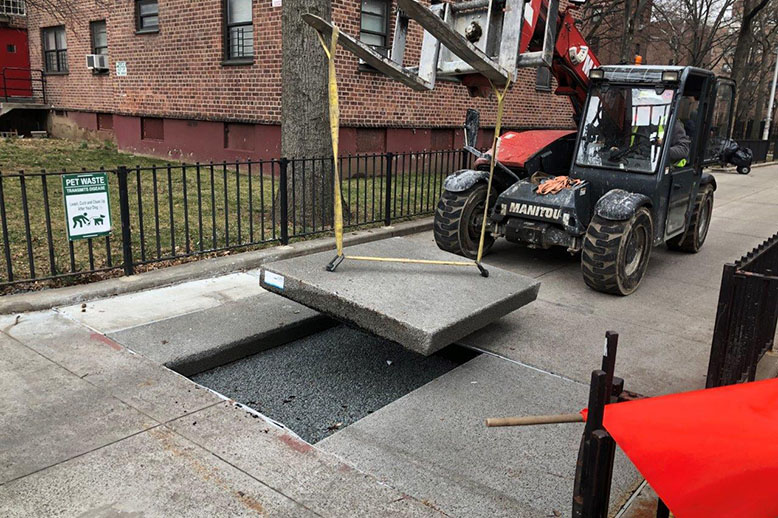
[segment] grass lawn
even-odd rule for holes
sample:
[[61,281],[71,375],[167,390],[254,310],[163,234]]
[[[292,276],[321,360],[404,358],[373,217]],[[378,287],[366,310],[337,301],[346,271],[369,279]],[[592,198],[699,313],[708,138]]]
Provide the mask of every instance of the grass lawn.
[[[122,255],[118,181],[115,173],[108,173],[113,233],[111,237],[70,243],[67,238],[61,175],[40,172],[115,170],[120,164],[131,168],[128,180],[133,255],[139,271],[189,260],[189,256],[227,254],[226,248],[253,249],[277,243],[280,233],[278,218],[278,164],[257,164],[226,167],[221,164],[196,166],[120,153],[110,144],[83,143],[53,139],[0,139],[0,168],[8,234],[10,261],[14,281],[109,268],[122,265]],[[453,154],[400,157],[395,161],[391,203],[393,220],[431,212],[436,204],[443,178],[456,168]],[[351,158],[341,161],[346,226],[360,226],[383,220],[386,186],[380,160]],[[326,186],[321,186],[305,204],[313,207],[313,216],[303,220],[290,214],[289,236],[319,235],[331,229],[327,222],[331,209],[322,205],[321,194]],[[115,271],[60,280],[53,284],[79,282],[120,274]],[[0,286],[10,280],[5,247],[0,253]],[[297,162],[294,168],[298,180],[312,181],[312,163],[307,163],[307,173],[302,173],[303,163]],[[33,289],[53,285],[42,281],[6,289]],[[290,204],[303,202],[290,193]]]

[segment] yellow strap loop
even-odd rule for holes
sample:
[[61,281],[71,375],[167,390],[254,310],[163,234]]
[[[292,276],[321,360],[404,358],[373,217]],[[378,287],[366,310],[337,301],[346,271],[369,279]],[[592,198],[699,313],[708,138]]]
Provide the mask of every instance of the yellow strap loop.
[[343,256],[343,227],[342,198],[338,159],[339,151],[339,101],[335,61],[339,30],[337,26],[333,25],[332,36],[329,48],[321,34],[317,33],[328,60],[329,68],[328,78],[330,127],[333,153],[334,201],[334,224],[337,252],[338,257]]
[[497,115],[494,134],[493,151],[490,163],[490,171],[486,197],[484,205],[484,212],[478,252],[476,263],[481,263],[483,256],[487,222],[489,211],[489,203],[492,187],[495,167],[498,154],[499,138],[501,130],[504,104],[504,99],[507,93],[511,83],[510,76],[504,88],[501,92],[490,80],[490,84],[494,91],[498,102],[497,107]]
[[[328,81],[330,126],[333,152],[334,182],[334,224],[337,253],[338,257],[347,258],[343,253],[343,228],[342,197],[338,159],[339,149],[339,104],[337,80],[335,61],[339,31],[338,27],[333,24],[331,40],[329,46],[320,32],[316,33],[327,57],[329,68]],[[480,238],[478,258],[476,262],[456,261],[421,260],[415,259],[351,256],[347,257],[352,260],[369,261],[458,266],[479,266],[482,259],[488,213],[488,200],[490,196],[503,114],[503,104],[504,98],[510,85],[510,78],[503,91],[498,90],[492,83],[498,102],[494,146],[495,151],[491,159],[490,172],[482,229]]]

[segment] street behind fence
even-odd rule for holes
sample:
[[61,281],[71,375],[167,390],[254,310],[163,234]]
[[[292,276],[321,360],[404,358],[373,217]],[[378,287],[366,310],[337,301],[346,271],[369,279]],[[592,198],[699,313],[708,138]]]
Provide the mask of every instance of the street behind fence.
[[[292,240],[332,230],[332,159],[283,159],[266,161],[156,166],[107,170],[112,235],[75,241],[68,240],[68,223],[63,202],[62,176],[89,171],[23,172],[0,174],[0,214],[3,248],[0,286],[9,287],[34,281],[72,281],[95,275],[131,274],[160,263],[237,250],[246,250],[272,244],[285,244]],[[446,175],[470,163],[470,155],[460,150],[345,156],[339,158],[345,225],[351,229],[432,214]]]

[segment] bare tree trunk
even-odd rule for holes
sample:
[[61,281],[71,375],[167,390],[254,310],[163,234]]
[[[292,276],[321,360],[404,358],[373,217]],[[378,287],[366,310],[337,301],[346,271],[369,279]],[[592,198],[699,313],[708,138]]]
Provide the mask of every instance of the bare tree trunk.
[[620,48],[620,63],[625,64],[631,62],[629,55],[633,37],[633,26],[631,18],[632,12],[632,0],[624,0],[624,9],[623,30]]
[[331,0],[284,0],[282,15],[282,156],[289,158],[317,158],[326,160],[295,162],[289,165],[288,187],[289,217],[295,224],[295,231],[309,231],[330,224],[333,218],[332,173],[330,158],[332,154],[328,107],[328,63],[315,31],[302,20],[301,15],[307,12],[327,20],[331,19]]
[[[753,39],[752,26],[754,19],[759,12],[768,4],[770,0],[744,0],[742,18],[734,54],[733,59],[733,77],[736,81],[739,92],[743,91],[745,80],[748,76],[749,56]],[[739,93],[736,100],[735,119],[745,122],[743,117],[750,107],[748,103],[741,102],[743,95]]]
[[632,52],[636,26],[640,23],[643,13],[649,2],[648,0],[624,0],[624,13],[623,30],[620,48],[620,63],[633,63],[635,57]]

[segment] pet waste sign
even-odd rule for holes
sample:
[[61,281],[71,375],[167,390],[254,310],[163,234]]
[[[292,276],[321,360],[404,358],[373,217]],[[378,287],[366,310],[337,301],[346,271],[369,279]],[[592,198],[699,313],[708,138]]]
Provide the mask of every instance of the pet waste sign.
[[108,185],[108,178],[106,173],[86,173],[80,174],[62,175],[66,221],[69,240],[72,241],[109,235],[111,231],[110,207]]

